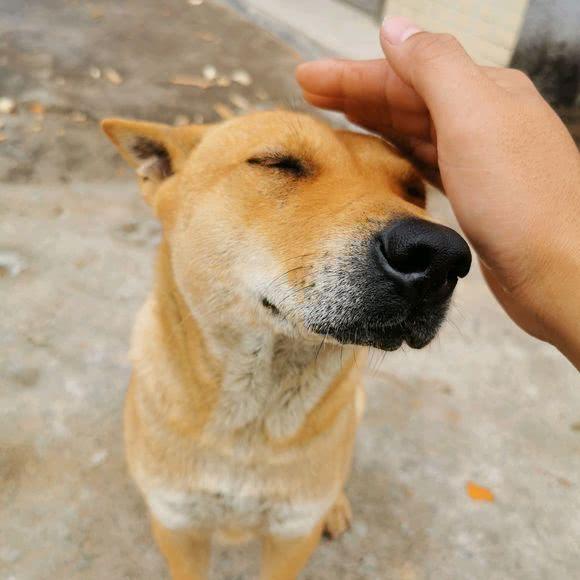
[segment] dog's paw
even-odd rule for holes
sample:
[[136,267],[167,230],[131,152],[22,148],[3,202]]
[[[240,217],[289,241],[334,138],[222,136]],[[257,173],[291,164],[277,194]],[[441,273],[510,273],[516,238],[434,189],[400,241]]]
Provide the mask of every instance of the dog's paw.
[[338,537],[350,528],[352,517],[352,512],[349,500],[343,492],[342,492],[333,506],[327,514],[323,533],[325,537],[332,540]]

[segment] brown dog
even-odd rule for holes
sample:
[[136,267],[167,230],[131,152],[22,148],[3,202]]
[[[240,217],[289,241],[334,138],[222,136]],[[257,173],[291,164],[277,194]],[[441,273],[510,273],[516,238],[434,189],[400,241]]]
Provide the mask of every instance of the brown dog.
[[362,345],[393,351],[404,342],[419,349],[437,334],[457,279],[468,272],[471,258],[467,245],[457,233],[424,219],[425,190],[418,172],[388,144],[377,138],[333,129],[309,116],[287,112],[267,112],[234,119],[218,125],[174,128],[158,124],[117,120],[104,120],[103,129],[138,173],[143,194],[162,224],[163,238],[158,255],[154,288],[138,317],[130,350],[134,369],[125,408],[125,435],[129,468],[147,503],[151,516],[154,534],[175,579],[206,579],[212,539],[237,540],[257,535],[262,541],[262,579],[294,579],[307,561],[324,530],[333,537],[347,529],[352,514],[343,489],[349,471],[356,426],[364,405],[361,384]]

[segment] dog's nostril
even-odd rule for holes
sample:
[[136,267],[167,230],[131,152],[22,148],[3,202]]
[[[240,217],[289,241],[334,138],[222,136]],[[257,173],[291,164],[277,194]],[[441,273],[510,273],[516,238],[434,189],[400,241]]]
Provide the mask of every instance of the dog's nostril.
[[453,278],[453,279],[465,277],[469,272],[471,265],[471,253],[466,243],[464,243],[465,247],[463,252],[459,252],[455,262],[449,271],[448,275],[448,279]]
[[427,271],[432,261],[432,249],[423,245],[419,244],[408,248],[401,252],[396,252],[386,253],[387,260],[394,269],[403,274],[419,273],[423,273]]

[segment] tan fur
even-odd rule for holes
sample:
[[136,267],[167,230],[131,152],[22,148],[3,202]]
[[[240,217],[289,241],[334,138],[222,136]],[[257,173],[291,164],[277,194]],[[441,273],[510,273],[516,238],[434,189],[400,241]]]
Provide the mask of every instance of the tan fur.
[[[313,334],[303,324],[307,288],[319,284],[350,241],[398,214],[425,216],[422,208],[405,197],[404,183],[420,180],[412,166],[380,139],[335,130],[307,116],[284,112],[270,112],[239,118],[216,126],[172,128],[163,125],[117,120],[104,121],[104,129],[139,174],[144,196],[163,225],[163,239],[158,252],[154,288],[137,319],[131,349],[133,372],[125,407],[125,439],[129,468],[151,511],[154,534],[175,579],[206,578],[211,538],[236,540],[256,535],[263,540],[262,579],[294,579],[317,544],[324,527],[332,538],[347,529],[352,515],[343,489],[350,467],[356,427],[365,400],[360,381],[365,352]],[[302,179],[246,163],[251,157],[283,151],[304,159],[310,173]],[[260,303],[260,295],[274,297],[286,316],[274,318]],[[158,158],[156,144],[168,154]]]

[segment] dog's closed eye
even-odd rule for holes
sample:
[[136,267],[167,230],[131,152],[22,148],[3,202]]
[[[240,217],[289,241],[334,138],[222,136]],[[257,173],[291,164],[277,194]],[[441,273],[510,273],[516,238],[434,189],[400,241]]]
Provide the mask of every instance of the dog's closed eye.
[[266,153],[266,154],[250,157],[247,161],[248,164],[255,165],[276,170],[295,177],[304,177],[310,175],[310,170],[306,163],[295,155],[284,153]]

